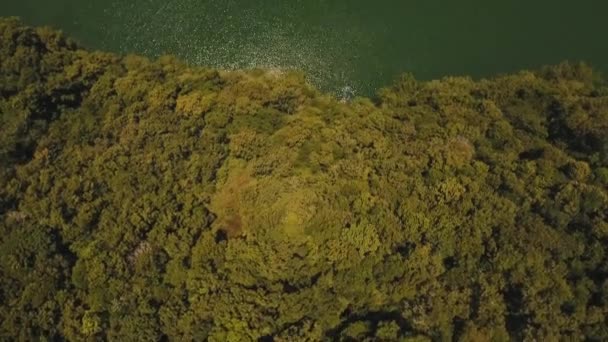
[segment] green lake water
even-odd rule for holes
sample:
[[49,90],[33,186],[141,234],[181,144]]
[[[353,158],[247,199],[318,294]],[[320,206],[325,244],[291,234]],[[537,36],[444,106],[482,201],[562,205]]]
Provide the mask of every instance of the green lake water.
[[608,45],[604,41],[608,28],[608,1],[592,0],[567,1],[531,0],[471,1],[421,0],[258,0],[38,0],[6,0],[0,2],[0,16],[16,15],[31,25],[51,25],[61,29],[89,48],[125,53],[138,53],[153,57],[162,54],[174,54],[191,63],[222,68],[295,68],[304,70],[312,83],[324,90],[339,91],[352,88],[358,94],[370,95],[379,87],[387,85],[402,72],[410,72],[420,79],[431,79],[449,75],[469,75],[477,78],[555,63],[564,60],[584,60],[600,71],[608,71]]

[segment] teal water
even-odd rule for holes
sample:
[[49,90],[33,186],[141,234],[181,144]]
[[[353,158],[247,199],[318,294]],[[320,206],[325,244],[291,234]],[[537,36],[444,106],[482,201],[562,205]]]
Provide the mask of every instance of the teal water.
[[431,79],[449,75],[469,75],[477,78],[555,63],[564,60],[584,60],[601,71],[608,71],[608,44],[603,43],[608,30],[608,2],[596,0],[563,1],[533,0],[490,1],[486,0],[453,1],[437,0],[266,0],[260,1],[230,0],[9,0],[0,2],[0,16],[15,15],[32,25],[50,25],[62,29],[89,48],[108,50],[121,53],[141,53],[152,57],[162,54],[174,54],[191,63],[222,68],[294,68],[304,70],[313,84],[325,90],[339,91],[349,86],[359,94],[371,95],[378,87],[388,85],[399,73],[410,72],[420,79]]

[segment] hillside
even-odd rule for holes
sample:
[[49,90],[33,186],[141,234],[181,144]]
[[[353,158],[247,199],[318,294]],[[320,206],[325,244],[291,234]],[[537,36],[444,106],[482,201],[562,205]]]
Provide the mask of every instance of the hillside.
[[341,101],[308,85],[303,74],[275,70],[225,71],[189,66],[169,56],[152,61],[142,57],[87,51],[59,33],[47,28],[28,28],[15,19],[0,19],[0,340],[232,341],[283,341],[354,340],[407,341],[608,340],[608,87],[584,64],[565,64],[478,81],[458,76],[424,83],[406,75],[371,99],[363,98]]

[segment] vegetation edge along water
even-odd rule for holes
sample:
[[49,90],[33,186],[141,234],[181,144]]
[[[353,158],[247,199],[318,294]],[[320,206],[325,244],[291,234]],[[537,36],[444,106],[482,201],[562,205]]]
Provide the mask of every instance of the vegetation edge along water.
[[0,19],[0,340],[237,341],[303,341],[336,340],[412,341],[607,340],[608,336],[608,92],[605,82],[582,63],[569,63],[477,81],[461,76],[421,83],[406,74],[372,100],[361,97],[344,102],[310,87],[301,73],[257,70],[229,72],[189,66],[170,56],[156,60],[85,50],[53,29],[24,27],[17,19]]

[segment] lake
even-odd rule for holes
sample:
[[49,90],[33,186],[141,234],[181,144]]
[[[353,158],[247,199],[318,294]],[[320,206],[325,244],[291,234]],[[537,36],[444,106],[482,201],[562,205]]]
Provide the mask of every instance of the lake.
[[608,32],[608,2],[595,0],[561,1],[538,0],[530,1],[515,0],[503,1],[472,0],[468,1],[410,0],[266,0],[260,1],[238,0],[5,0],[0,3],[0,16],[17,15],[30,25],[51,25],[63,30],[89,48],[125,53],[138,53],[153,57],[162,54],[174,54],[191,63],[222,68],[297,68],[305,71],[311,82],[323,90],[340,91],[351,89],[358,94],[371,95],[378,88],[389,84],[401,73],[410,72],[420,79],[431,79],[449,75],[469,75],[477,78],[555,63],[564,60],[584,60],[602,72],[608,70],[608,45],[602,42]]

